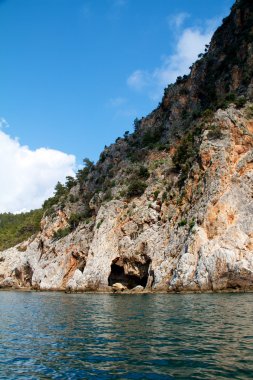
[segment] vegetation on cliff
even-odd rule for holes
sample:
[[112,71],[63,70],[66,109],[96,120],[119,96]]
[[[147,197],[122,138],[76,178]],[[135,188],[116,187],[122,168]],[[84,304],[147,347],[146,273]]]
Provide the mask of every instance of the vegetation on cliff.
[[43,213],[44,212],[40,209],[36,210],[33,210],[29,212],[17,214],[5,213],[0,214],[0,251],[11,247],[25,240],[40,230],[40,223]]

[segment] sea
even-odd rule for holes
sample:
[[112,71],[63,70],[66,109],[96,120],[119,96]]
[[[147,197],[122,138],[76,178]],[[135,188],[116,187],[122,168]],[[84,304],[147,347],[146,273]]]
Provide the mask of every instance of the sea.
[[59,292],[34,292],[0,291],[0,379],[102,379],[153,379],[253,379],[253,293],[187,294],[67,294]]

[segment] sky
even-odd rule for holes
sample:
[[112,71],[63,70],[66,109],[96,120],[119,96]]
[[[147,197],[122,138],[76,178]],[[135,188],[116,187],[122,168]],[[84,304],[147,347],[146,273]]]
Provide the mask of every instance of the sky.
[[187,74],[191,65],[209,42],[213,33],[230,10],[234,0],[24,0],[0,0],[0,45],[1,49],[0,92],[0,212],[18,212],[39,207],[46,198],[51,195],[58,180],[64,182],[66,175],[73,175],[86,156],[96,162],[102,150],[125,132],[133,130],[133,120],[148,114],[157,106],[167,85],[174,82],[177,76]]

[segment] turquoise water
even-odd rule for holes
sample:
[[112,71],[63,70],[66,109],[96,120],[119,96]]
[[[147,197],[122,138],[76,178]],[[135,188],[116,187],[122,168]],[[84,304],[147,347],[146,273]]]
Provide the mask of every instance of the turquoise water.
[[253,294],[137,295],[38,293],[0,292],[0,379],[155,379],[253,379]]

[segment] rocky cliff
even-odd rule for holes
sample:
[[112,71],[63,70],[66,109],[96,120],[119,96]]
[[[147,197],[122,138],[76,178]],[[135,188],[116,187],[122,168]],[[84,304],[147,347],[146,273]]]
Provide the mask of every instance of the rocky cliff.
[[66,186],[58,186],[55,196],[45,202],[40,232],[27,241],[0,253],[0,287],[31,287],[37,289],[110,290],[113,284],[120,283],[130,289],[140,286],[148,290],[160,290],[175,291],[188,290],[197,291],[233,289],[250,289],[253,285],[253,82],[253,3],[249,0],[239,0],[232,8],[231,13],[216,32],[205,53],[192,67],[190,75],[178,78],[176,83],[165,89],[164,96],[158,108],[145,118],[136,121],[134,134],[127,133],[102,152],[96,166],[86,159],[86,166],[77,173],[77,179],[68,179]]

